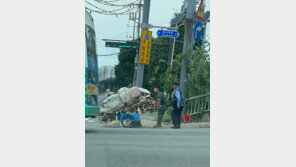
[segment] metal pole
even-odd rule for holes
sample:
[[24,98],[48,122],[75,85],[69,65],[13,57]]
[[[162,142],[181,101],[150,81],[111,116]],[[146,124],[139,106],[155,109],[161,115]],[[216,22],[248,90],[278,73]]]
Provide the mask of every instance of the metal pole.
[[[192,51],[193,41],[192,43],[193,31],[193,21],[195,16],[196,8],[196,0],[189,0],[187,1],[186,20],[185,27],[184,40],[183,49],[182,53],[185,54],[189,53]],[[187,81],[187,75],[186,77],[187,71],[187,62],[188,62],[187,58],[183,58],[182,61],[181,71],[180,78],[180,88],[183,94],[184,100],[186,100],[187,94],[187,85],[186,87]],[[182,113],[183,116],[185,110],[185,106]]]
[[169,68],[171,59],[172,51],[172,44],[173,46],[172,42],[173,44],[173,39],[171,38],[169,38],[169,52],[168,56],[167,65]]
[[135,26],[136,22],[136,14],[134,14],[134,18],[133,19],[134,23],[133,28],[133,40],[135,40],[135,30],[136,26],[135,28],[136,24]]
[[175,38],[173,38],[173,42],[172,51],[170,62],[170,66],[172,66],[173,62],[174,53],[175,45]]
[[[144,68],[144,64],[139,63],[139,58],[141,57],[139,55],[138,57],[138,66],[137,71],[136,86],[141,87],[142,87],[143,83]],[[143,13],[142,23],[147,23],[148,25],[149,20],[150,4],[150,0],[144,0]],[[142,35],[141,35],[140,42],[139,54],[140,55],[141,51]],[[142,28],[142,33],[140,33],[143,34],[143,29],[145,28]]]
[[142,1],[143,0],[140,0],[139,5],[139,10],[138,23],[137,36],[138,39],[140,36],[140,29],[141,15]]
[[[169,50],[168,63],[168,67],[172,66],[172,64],[174,53],[175,42],[175,38],[171,39],[173,38],[169,38],[169,44],[170,42]],[[175,28],[177,29],[177,24],[175,24]],[[174,25],[173,26],[172,22],[170,26],[173,27]]]

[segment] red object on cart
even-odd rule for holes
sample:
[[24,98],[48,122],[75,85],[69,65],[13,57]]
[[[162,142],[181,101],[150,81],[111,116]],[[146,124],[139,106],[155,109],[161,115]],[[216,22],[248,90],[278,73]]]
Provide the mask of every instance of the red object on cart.
[[185,114],[183,117],[183,121],[186,123],[188,123],[192,122],[192,119],[189,114]]

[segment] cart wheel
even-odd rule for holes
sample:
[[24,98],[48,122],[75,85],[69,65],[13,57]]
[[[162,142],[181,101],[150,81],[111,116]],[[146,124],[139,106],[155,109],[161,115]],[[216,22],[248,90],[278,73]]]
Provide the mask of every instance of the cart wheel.
[[124,128],[132,128],[135,124],[135,122],[133,116],[129,114],[127,114],[122,118],[121,123]]

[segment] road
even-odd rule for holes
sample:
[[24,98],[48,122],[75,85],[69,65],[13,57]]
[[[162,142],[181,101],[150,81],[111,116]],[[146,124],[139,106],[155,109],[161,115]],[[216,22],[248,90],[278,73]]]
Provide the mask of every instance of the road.
[[85,151],[86,167],[210,167],[210,128],[198,128],[176,129],[163,129],[141,128],[112,128],[104,127],[98,123],[92,120],[86,120],[85,141]]

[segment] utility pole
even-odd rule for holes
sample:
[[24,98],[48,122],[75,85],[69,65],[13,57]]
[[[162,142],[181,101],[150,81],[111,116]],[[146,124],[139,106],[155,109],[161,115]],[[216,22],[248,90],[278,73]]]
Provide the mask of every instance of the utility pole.
[[[139,63],[139,60],[140,56],[138,56],[138,64],[137,73],[136,82],[136,86],[141,87],[142,87],[143,83],[144,69],[144,64]],[[142,23],[144,23],[148,24],[149,20],[150,4],[150,0],[144,0],[143,10],[143,14]],[[141,51],[142,36],[140,39],[140,45],[138,55],[140,55]],[[143,34],[143,29],[148,29],[147,27],[143,27],[142,30],[141,37]]]
[[[204,28],[202,38],[202,46],[206,45],[205,44],[205,42],[206,38],[205,40],[206,34],[207,24],[208,20],[205,20],[203,24]],[[204,5],[204,10],[206,7],[206,0],[203,1]]]
[[[130,13],[129,17],[130,18],[128,19],[133,21],[133,27],[132,25],[133,29],[133,35],[132,39],[135,40],[135,36],[136,22],[137,17],[136,19],[137,16],[136,13]],[[130,27],[129,24],[128,27]]]
[[140,36],[140,30],[141,26],[140,28],[141,20],[141,14],[142,4],[142,0],[140,0],[139,5],[138,9],[139,8],[138,20],[138,24],[137,28],[138,26],[137,31],[137,38],[141,37]]
[[[193,25],[196,9],[196,0],[187,0],[186,18],[185,29],[184,38],[183,49],[182,53],[185,54],[189,53],[192,51],[193,43]],[[182,61],[181,71],[180,78],[180,88],[183,94],[184,100],[186,100],[187,94],[187,85],[186,87],[187,81],[187,75],[186,77],[187,71],[187,65],[188,61],[187,58],[183,58]],[[184,113],[185,109],[183,109],[182,116]]]
[[[136,20],[134,20],[133,31],[133,40],[135,40],[135,28]],[[134,19],[136,19],[136,12],[134,15]]]
[[[140,53],[138,49],[137,50],[134,62],[134,73],[133,82],[133,86],[135,86],[136,85],[137,71],[139,60],[138,62],[139,58],[139,53]],[[137,32],[137,41],[139,41],[141,24],[141,14],[142,4],[142,0],[139,1],[138,10],[139,10],[138,17]],[[135,21],[136,23],[136,20]]]

